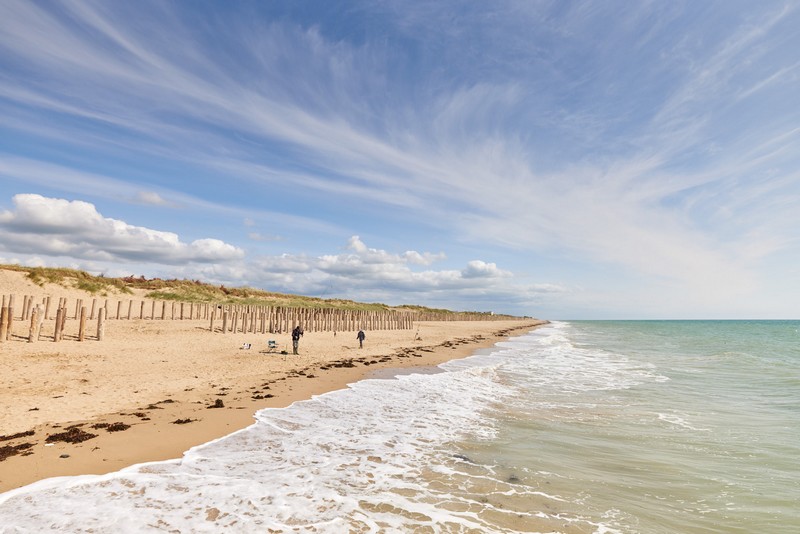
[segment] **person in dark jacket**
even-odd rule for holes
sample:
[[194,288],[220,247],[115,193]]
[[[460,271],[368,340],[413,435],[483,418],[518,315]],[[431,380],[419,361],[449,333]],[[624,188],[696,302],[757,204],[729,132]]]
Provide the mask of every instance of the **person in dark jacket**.
[[359,342],[359,347],[362,348],[363,348],[363,342],[365,338],[365,333],[362,331],[364,330],[359,330],[358,335],[357,333],[357,338]]
[[292,331],[293,354],[298,354],[299,339],[303,336],[303,331],[299,324]]

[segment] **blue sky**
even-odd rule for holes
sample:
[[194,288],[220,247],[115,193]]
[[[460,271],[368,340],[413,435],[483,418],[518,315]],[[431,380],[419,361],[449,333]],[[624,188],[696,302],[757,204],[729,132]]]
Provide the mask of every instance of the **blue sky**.
[[799,318],[800,310],[800,7],[796,2],[703,1],[283,2],[41,2],[6,0],[0,3],[0,263],[67,266],[113,276],[178,277],[306,295],[562,318]]

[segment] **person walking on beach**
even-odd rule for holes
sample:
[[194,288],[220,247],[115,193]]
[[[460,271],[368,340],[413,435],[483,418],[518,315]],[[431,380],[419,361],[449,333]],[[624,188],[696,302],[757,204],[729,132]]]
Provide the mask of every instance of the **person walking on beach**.
[[363,348],[363,342],[365,338],[365,332],[364,334],[363,330],[359,330],[358,335],[357,333],[357,338],[359,342],[359,348]]
[[303,331],[299,324],[292,331],[293,354],[298,355],[299,338],[303,336]]

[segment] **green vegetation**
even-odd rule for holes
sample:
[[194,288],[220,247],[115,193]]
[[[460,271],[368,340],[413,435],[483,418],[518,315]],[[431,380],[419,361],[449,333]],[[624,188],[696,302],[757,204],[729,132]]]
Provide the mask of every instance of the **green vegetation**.
[[147,298],[172,301],[248,305],[263,305],[306,308],[343,309],[357,311],[373,311],[404,310],[445,315],[455,313],[451,310],[430,308],[414,305],[405,305],[394,307],[379,303],[363,303],[342,299],[326,299],[296,295],[275,293],[247,287],[230,288],[223,285],[217,286],[194,280],[186,280],[137,277],[110,278],[92,275],[83,271],[65,268],[27,267],[15,265],[0,265],[0,269],[22,272],[26,272],[29,279],[40,286],[49,283],[82,290],[94,295],[106,296],[110,294],[131,294],[133,289],[145,290]]
[[267,304],[275,306],[310,308],[328,308],[362,310],[387,310],[392,308],[384,304],[370,304],[338,299],[324,299],[295,295],[275,293],[247,287],[230,288],[223,285],[216,286],[198,281],[170,279],[170,280],[128,277],[120,279],[129,287],[150,290],[146,296],[153,299],[189,302],[210,302],[226,304],[246,304],[260,305]]
[[110,293],[132,293],[123,280],[92,275],[83,271],[65,268],[8,266],[2,265],[3,269],[27,272],[28,278],[36,284],[42,286],[46,283],[58,284],[66,287],[70,287],[85,291],[91,294],[99,294],[104,296]]

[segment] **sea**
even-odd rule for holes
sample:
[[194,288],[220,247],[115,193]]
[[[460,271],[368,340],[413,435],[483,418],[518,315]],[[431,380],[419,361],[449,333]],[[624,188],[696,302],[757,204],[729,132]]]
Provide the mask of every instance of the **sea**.
[[189,450],[180,459],[134,466],[112,474],[48,479],[0,495],[0,533],[55,532],[474,533],[558,532],[563,533],[800,533],[800,321],[573,321],[555,322],[437,368],[374,377],[284,408],[259,411],[251,427]]

